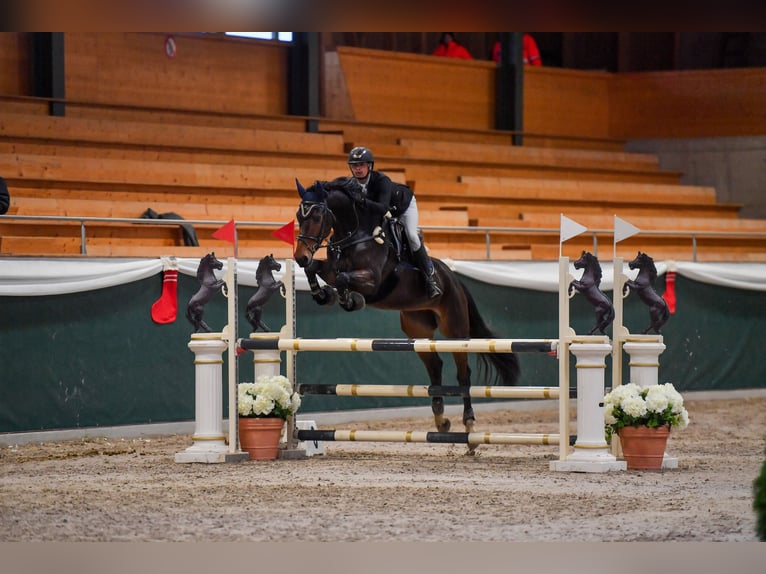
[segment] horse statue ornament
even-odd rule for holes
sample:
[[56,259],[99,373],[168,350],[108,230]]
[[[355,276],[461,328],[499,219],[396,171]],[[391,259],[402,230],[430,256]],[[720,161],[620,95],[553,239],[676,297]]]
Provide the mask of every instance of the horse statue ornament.
[[[299,229],[294,259],[305,272],[314,300],[322,306],[337,303],[347,311],[357,311],[368,305],[379,309],[399,311],[401,328],[409,338],[432,338],[438,328],[446,338],[498,338],[484,321],[471,294],[444,262],[433,258],[437,280],[444,293],[436,298],[429,298],[426,282],[420,270],[404,257],[400,259],[388,233],[376,236],[383,242],[376,241],[373,232],[381,224],[380,217],[355,204],[352,178],[339,178],[330,182],[316,182],[306,189],[296,180],[301,201],[297,214]],[[486,382],[507,385],[517,384],[519,377],[518,357],[511,353],[478,353],[479,374]],[[442,385],[442,360],[437,353],[419,353],[433,387]],[[471,387],[471,374],[467,353],[453,353],[459,386]],[[444,398],[434,395],[431,406],[436,427],[439,432],[449,431],[451,423],[444,415]],[[463,398],[463,423],[467,432],[473,432],[475,419],[470,397],[467,393]],[[321,248],[327,249],[327,258],[323,260],[314,257]],[[476,445],[470,445],[467,453],[472,454]],[[327,284],[320,287],[318,277]],[[488,376],[492,370],[494,378]]]
[[225,286],[225,281],[221,279],[217,279],[213,271],[223,269],[223,263],[216,258],[214,253],[211,252],[203,257],[200,261],[197,271],[197,278],[200,284],[199,290],[189,301],[186,312],[186,317],[193,326],[195,333],[202,329],[207,332],[211,332],[213,330],[203,321],[204,307],[212,298],[217,293]]
[[569,287],[570,297],[576,291],[584,295],[593,306],[596,316],[596,325],[589,331],[588,335],[592,335],[598,330],[602,335],[606,335],[605,330],[613,321],[616,316],[612,302],[600,289],[602,270],[597,258],[589,252],[583,251],[579,259],[573,262],[575,269],[585,269],[580,280],[571,280]]
[[286,295],[284,283],[275,279],[272,272],[281,270],[281,264],[274,259],[273,253],[262,258],[259,262],[255,275],[258,286],[256,293],[249,300],[246,307],[246,316],[254,331],[261,329],[267,333],[270,329],[261,319],[263,308],[265,304],[271,297],[275,291],[280,290],[283,296]]
[[628,279],[625,283],[623,290],[623,295],[627,295],[628,291],[637,293],[642,302],[649,306],[650,316],[650,323],[641,334],[648,334],[650,330],[654,330],[656,334],[660,334],[660,329],[667,321],[670,315],[669,309],[666,301],[657,293],[653,287],[658,275],[653,259],[645,253],[638,251],[636,258],[627,264],[631,270],[639,269],[635,280]]

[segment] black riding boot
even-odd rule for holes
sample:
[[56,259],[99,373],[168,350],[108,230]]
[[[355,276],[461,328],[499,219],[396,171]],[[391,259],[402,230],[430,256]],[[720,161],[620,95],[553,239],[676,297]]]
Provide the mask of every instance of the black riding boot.
[[436,281],[435,274],[435,270],[432,262],[426,251],[425,247],[421,245],[420,249],[413,254],[416,263],[424,275],[427,285],[429,298],[433,299],[443,294]]

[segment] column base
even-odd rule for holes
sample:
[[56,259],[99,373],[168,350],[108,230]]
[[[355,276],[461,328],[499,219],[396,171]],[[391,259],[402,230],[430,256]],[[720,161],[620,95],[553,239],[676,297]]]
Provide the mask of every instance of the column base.
[[565,472],[575,472],[598,473],[613,471],[622,471],[627,470],[627,461],[618,461],[605,447],[603,451],[597,451],[591,450],[575,452],[569,456],[563,461],[551,461],[549,470]]
[[226,450],[211,449],[205,450],[199,449],[193,450],[195,447],[191,447],[183,452],[175,453],[175,463],[204,463],[208,464],[219,463],[227,463],[240,462],[249,460],[249,456],[247,452],[241,452],[231,453]]
[[663,457],[662,468],[663,470],[668,469],[678,469],[678,459],[674,457],[670,457],[666,452]]

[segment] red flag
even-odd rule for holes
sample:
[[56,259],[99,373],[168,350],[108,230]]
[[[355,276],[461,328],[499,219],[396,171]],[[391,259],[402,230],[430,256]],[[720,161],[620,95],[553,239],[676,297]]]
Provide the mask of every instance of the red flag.
[[294,248],[295,241],[294,236],[294,220],[272,232],[272,236],[280,240],[290,244]]
[[213,233],[211,237],[225,241],[229,242],[233,244],[236,242],[236,234],[234,218]]

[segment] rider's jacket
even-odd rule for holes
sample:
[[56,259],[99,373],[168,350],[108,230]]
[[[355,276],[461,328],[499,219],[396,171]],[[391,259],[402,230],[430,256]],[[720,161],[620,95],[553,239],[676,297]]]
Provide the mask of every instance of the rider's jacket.
[[366,208],[382,216],[389,210],[394,217],[400,217],[409,206],[412,199],[413,193],[407,186],[393,182],[388,176],[381,172],[377,171],[371,171],[368,179],[366,185],[357,181],[362,189],[362,193],[365,199],[364,204]]

